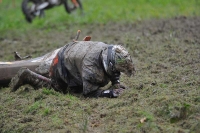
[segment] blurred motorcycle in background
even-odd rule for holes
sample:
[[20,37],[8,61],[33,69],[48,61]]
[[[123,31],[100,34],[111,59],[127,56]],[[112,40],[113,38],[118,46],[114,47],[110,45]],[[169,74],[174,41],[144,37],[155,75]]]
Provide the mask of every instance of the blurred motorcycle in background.
[[23,14],[24,14],[27,21],[27,22],[31,23],[33,19],[37,16],[39,17],[43,17],[44,15],[44,10],[52,8],[56,6],[64,5],[66,12],[70,14],[70,13],[80,7],[81,13],[83,9],[80,0],[23,0],[22,3],[22,8]]

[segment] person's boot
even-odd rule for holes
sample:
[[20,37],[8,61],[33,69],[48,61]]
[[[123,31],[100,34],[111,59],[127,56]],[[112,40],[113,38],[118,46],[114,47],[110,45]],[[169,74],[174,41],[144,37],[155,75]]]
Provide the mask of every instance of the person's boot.
[[43,87],[50,88],[51,86],[51,81],[50,79],[36,73],[32,71],[31,71],[27,68],[21,68],[18,72],[16,76],[12,78],[11,82],[10,83],[11,92],[13,92],[17,90],[20,86],[27,84],[29,84],[34,87],[34,89],[40,88]]

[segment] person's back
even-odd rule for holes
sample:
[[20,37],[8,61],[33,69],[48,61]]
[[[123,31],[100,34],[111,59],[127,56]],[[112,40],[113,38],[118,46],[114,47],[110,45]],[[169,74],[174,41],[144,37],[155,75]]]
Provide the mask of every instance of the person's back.
[[[71,43],[59,51],[62,52],[63,49],[64,63],[64,65],[70,75],[68,75],[69,79],[66,79],[63,74],[62,70],[59,68],[60,77],[69,85],[69,87],[76,86],[83,86],[83,89],[84,93],[88,93],[95,90],[99,88],[99,86],[103,86],[107,84],[109,81],[108,77],[105,73],[101,60],[101,55],[102,51],[108,47],[109,45],[106,44],[102,42],[84,41],[81,41],[77,42]],[[71,81],[68,84],[67,82]],[[62,54],[59,55],[62,56]]]

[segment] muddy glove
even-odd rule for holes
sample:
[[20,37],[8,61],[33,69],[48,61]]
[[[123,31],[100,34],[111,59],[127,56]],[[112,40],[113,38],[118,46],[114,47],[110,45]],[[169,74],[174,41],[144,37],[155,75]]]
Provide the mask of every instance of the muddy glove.
[[105,97],[112,98],[116,98],[123,93],[124,89],[120,88],[120,89],[111,90],[107,90],[103,91],[99,97]]
[[118,84],[115,84],[111,86],[108,90],[102,91],[100,96],[98,97],[105,97],[112,98],[116,98],[123,93],[126,87],[122,85]]
[[100,90],[102,89],[96,90],[95,91],[88,93],[90,94],[83,95],[86,97],[96,97],[94,98],[103,97],[112,98],[116,98],[123,93],[126,88],[124,85],[118,84],[114,84],[116,85],[112,85],[108,90]]

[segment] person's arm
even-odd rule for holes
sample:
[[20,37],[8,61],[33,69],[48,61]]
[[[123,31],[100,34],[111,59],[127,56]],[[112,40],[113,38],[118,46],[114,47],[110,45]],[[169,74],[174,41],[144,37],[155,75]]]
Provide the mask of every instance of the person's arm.
[[120,72],[117,72],[113,73],[113,74],[110,79],[112,83],[112,87],[111,85],[110,89],[121,89],[119,88],[125,89],[126,87],[125,86],[120,84]]
[[110,78],[110,79],[112,83],[112,85],[120,84],[120,72],[116,72],[114,73],[113,73],[111,77]]
[[110,78],[111,82],[112,82],[112,86],[107,90],[100,91],[102,92],[100,93],[98,94],[100,94],[99,97],[105,97],[112,98],[116,98],[121,94],[122,94],[124,90],[126,87],[120,84],[120,72],[115,72],[115,74],[114,72]]

